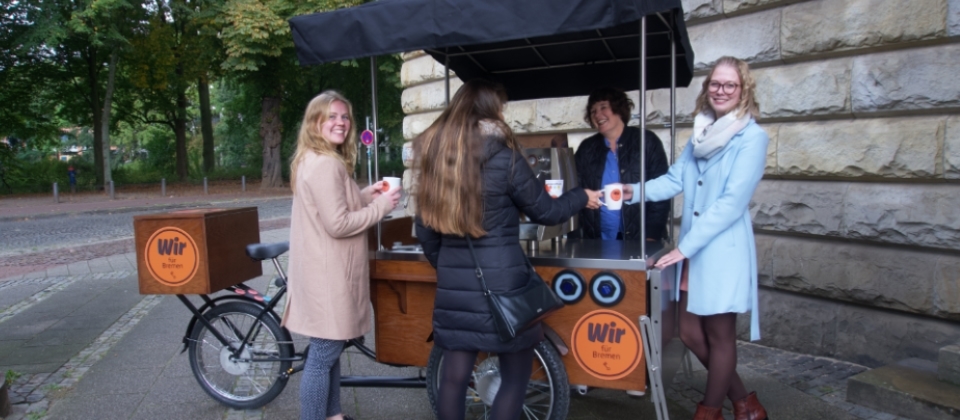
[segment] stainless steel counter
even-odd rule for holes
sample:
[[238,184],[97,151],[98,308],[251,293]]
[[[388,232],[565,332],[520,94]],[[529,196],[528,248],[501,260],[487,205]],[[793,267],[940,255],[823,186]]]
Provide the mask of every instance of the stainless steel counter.
[[[537,251],[529,251],[523,246],[534,265],[575,268],[618,269],[641,271],[645,270],[647,265],[641,257],[641,244],[635,241],[600,240],[586,239],[558,240],[556,244],[544,240]],[[420,261],[427,261],[422,252],[411,248],[401,251],[394,251],[386,250],[376,252],[375,257],[380,260]],[[671,250],[660,243],[648,242],[646,249],[648,256],[647,260],[652,266],[652,261]]]

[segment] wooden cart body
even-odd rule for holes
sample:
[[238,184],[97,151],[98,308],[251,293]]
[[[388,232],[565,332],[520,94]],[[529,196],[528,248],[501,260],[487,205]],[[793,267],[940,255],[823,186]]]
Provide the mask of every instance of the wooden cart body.
[[[643,269],[645,262],[620,259],[603,260],[587,258],[549,258],[561,254],[577,253],[576,244],[554,244],[550,246],[546,240],[542,250],[530,257],[537,271],[552,287],[555,277],[562,272],[576,272],[588,286],[599,273],[611,273],[619,276],[624,285],[623,299],[611,306],[600,305],[587,294],[577,302],[568,304],[546,320],[547,339],[556,347],[564,363],[570,383],[594,387],[642,391],[647,389],[646,355],[640,342],[638,322],[641,316],[653,316],[660,325],[662,300],[658,295],[651,303],[649,289],[661,294],[663,273],[656,270],[657,283],[648,281],[649,271]],[[400,365],[426,366],[433,343],[429,340],[432,330],[433,307],[436,289],[436,272],[421,253],[379,251],[372,246],[370,264],[371,297],[374,307],[378,362]],[[595,356],[611,358],[612,374],[605,374],[602,360],[584,360],[594,356],[590,349],[577,348],[573,331],[583,334],[583,328],[590,328],[590,319],[603,315],[620,315],[629,325],[617,325],[625,330],[619,338],[635,336],[637,346],[616,349],[611,343],[609,353]],[[386,243],[414,244],[417,240],[411,236],[411,217],[387,220],[382,224],[381,236]],[[609,241],[609,245],[616,247],[612,252],[620,256],[622,241]],[[583,252],[587,246],[595,250],[598,240],[578,249]],[[371,231],[371,246],[376,245],[375,232]],[[601,328],[598,323],[591,328]],[[640,269],[628,269],[631,265]]]
[[258,213],[256,206],[230,209],[215,208],[179,210],[171,212],[134,216],[134,229],[140,294],[210,294],[244,282],[262,274],[261,264],[245,255],[245,247],[249,244],[260,242]]

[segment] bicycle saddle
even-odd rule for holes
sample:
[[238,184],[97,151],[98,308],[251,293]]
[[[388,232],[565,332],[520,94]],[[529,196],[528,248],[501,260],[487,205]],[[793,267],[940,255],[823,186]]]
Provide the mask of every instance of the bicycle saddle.
[[269,244],[251,244],[247,245],[246,250],[247,255],[252,258],[259,261],[275,258],[289,250],[289,241],[284,242],[281,242]]

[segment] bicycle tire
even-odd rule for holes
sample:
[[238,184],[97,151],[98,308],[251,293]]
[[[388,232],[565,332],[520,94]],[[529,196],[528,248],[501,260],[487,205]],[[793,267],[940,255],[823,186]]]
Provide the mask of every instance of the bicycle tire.
[[203,314],[207,321],[230,341],[226,346],[212,334],[204,323],[197,322],[190,336],[188,357],[193,374],[205,392],[222,404],[235,409],[254,409],[266,405],[279,395],[286,385],[287,378],[282,374],[292,366],[292,361],[245,361],[232,358],[231,348],[235,349],[253,327],[256,331],[242,353],[241,358],[261,357],[291,358],[294,354],[294,347],[289,332],[282,328],[273,317],[264,315],[259,321],[255,320],[264,307],[252,302],[236,301],[215,306]]
[[[570,401],[570,388],[567,373],[559,353],[550,343],[544,341],[535,346],[534,366],[524,403],[521,419],[528,420],[562,420],[567,417]],[[466,398],[466,420],[480,420],[489,418],[489,407],[499,387],[499,366],[495,354],[480,352],[469,383]],[[444,349],[434,346],[428,359],[427,374],[427,388],[429,401],[436,416],[440,373]]]

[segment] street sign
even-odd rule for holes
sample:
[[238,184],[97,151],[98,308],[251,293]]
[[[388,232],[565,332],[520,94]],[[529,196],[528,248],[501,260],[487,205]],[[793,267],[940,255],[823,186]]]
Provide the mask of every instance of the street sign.
[[369,147],[373,145],[374,139],[374,133],[370,130],[368,129],[363,131],[360,136],[361,142],[365,145]]

